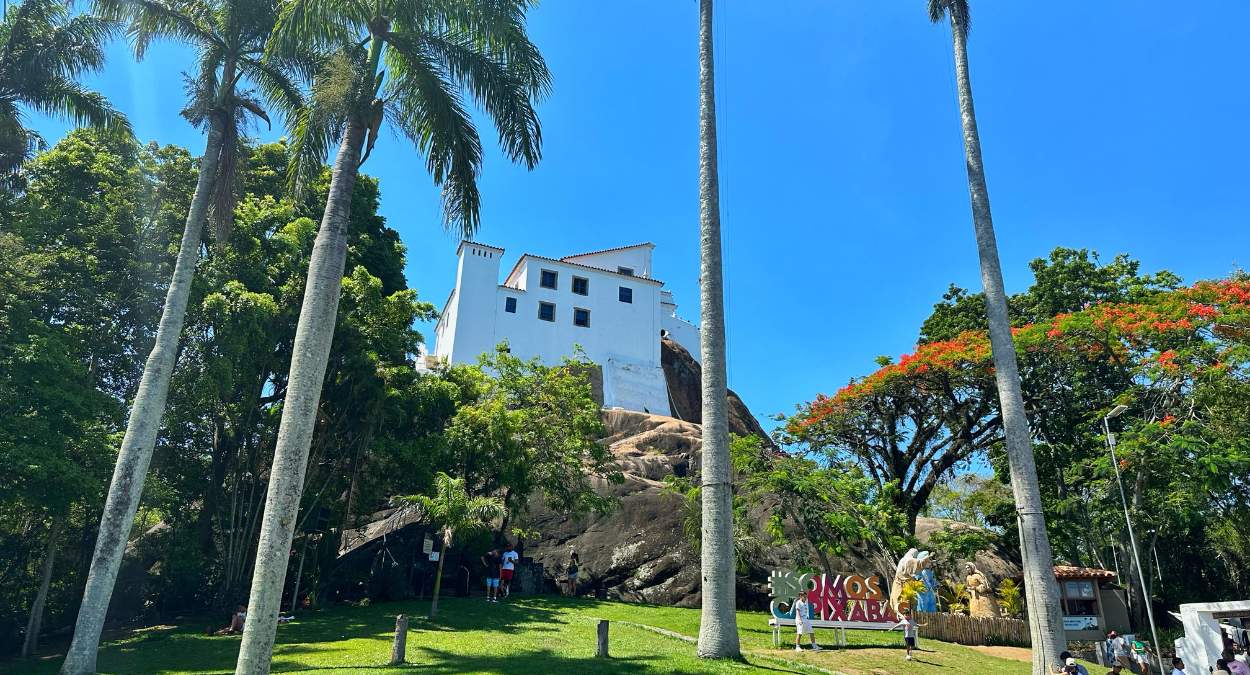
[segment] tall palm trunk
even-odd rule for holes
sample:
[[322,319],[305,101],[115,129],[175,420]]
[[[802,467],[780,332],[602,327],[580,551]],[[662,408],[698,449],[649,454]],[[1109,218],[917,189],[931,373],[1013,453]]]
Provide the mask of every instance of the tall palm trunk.
[[443,543],[440,554],[434,584],[432,600],[429,618],[433,619],[437,613],[438,605],[441,589],[441,584],[445,560],[447,556],[449,542],[448,538],[445,534],[443,538]]
[[298,512],[313,431],[336,322],[347,246],[347,223],[365,131],[364,125],[354,117],[345,128],[334,166],[326,207],[313,250],[295,339],[289,379],[269,481],[248,606],[248,614],[237,663],[236,674],[268,674],[292,538]]
[[712,0],[700,0],[699,55],[700,77],[700,148],[699,169],[701,280],[702,431],[701,495],[702,503],[701,572],[702,576],[701,618],[697,654],[710,659],[740,656],[735,611],[735,560],[733,534],[732,487],[730,480],[725,341],[717,159],[713,47],[712,40]]
[[993,360],[1009,459],[1011,483],[1016,504],[1032,643],[1034,675],[1046,675],[1056,670],[1052,665],[1066,645],[1059,603],[1059,592],[1053,569],[1053,557],[1044,519],[1040,491],[1008,314],[1007,301],[993,226],[968,71],[966,32],[952,17],[953,44],[971,204],[986,303]]
[[200,161],[198,180],[185,223],[184,231],[154,344],[144,367],[110,485],[73,638],[61,671],[62,675],[80,675],[94,672],[99,642],[107,610],[141,495],[165,407],[171,377],[178,351],[178,342],[185,317],[207,212],[212,195],[224,136],[222,115],[214,114],[211,119],[204,154]]
[[59,518],[54,517],[48,536],[47,547],[41,571],[40,584],[31,608],[21,653],[22,657],[30,656],[37,648],[41,630],[45,604],[55,562],[57,547],[67,516]]

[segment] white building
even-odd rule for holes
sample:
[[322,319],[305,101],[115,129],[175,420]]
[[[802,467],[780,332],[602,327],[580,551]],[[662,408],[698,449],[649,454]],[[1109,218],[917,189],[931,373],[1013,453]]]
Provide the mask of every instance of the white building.
[[471,363],[506,339],[513,355],[527,359],[536,356],[550,366],[573,353],[574,345],[580,345],[589,359],[602,367],[604,406],[668,415],[671,410],[660,355],[660,335],[669,335],[699,360],[699,335],[697,327],[677,317],[673,298],[652,275],[652,243],[644,243],[554,259],[526,253],[519,258],[501,284],[498,277],[504,249],[463,240],[459,246],[456,285],[446,302],[435,330],[434,357],[452,363]]

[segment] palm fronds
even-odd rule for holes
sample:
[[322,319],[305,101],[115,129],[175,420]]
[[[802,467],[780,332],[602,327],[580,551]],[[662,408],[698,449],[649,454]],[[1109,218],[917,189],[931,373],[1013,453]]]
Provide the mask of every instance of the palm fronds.
[[39,135],[25,126],[20,106],[82,125],[130,135],[129,121],[99,93],[85,88],[77,78],[100,69],[104,63],[103,43],[116,32],[117,24],[106,17],[85,15],[71,16],[67,3],[57,0],[26,0],[10,11],[6,19],[0,23],[0,182],[6,187],[14,187],[20,166],[43,144]]

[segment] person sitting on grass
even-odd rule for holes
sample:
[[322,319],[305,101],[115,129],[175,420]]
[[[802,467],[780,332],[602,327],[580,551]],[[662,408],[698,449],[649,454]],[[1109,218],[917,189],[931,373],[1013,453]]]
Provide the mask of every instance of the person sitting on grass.
[[904,641],[906,649],[906,660],[912,660],[912,651],[916,648],[917,624],[911,616],[910,607],[906,604],[900,604],[899,609],[900,620],[892,629],[901,627],[903,630]]
[[795,651],[802,651],[801,643],[803,634],[809,635],[812,651],[820,651],[821,647],[816,642],[810,614],[811,608],[807,591],[802,591],[793,604],[793,608],[796,628]]
[[241,604],[236,606],[235,610],[231,616],[229,625],[213,633],[215,635],[219,635],[242,634],[246,617],[246,606]]
[[1079,664],[1070,652],[1066,650],[1060,653],[1059,658],[1062,665],[1059,672],[1064,673],[1074,673],[1077,675],[1089,675],[1088,671],[1083,665]]

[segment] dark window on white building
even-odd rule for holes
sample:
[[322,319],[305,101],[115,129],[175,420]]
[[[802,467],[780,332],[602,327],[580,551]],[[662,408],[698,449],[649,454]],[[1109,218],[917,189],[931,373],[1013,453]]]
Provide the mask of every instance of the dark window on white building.
[[619,287],[618,296],[619,301],[625,303],[632,303],[632,288],[622,286]]
[[545,321],[554,322],[555,320],[555,304],[544,302],[539,302],[538,318]]
[[588,279],[575,276],[572,279],[572,293],[585,296],[588,295],[588,286],[589,284]]
[[590,327],[590,312],[588,309],[578,308],[574,308],[573,322],[575,326],[584,327]]
[[558,276],[556,271],[545,270],[541,270],[540,279],[540,286],[544,288],[553,289],[557,289]]
[[618,266],[618,273],[628,276],[634,276],[634,269],[629,267]]
[[509,313],[516,313],[517,307],[516,298],[512,297],[505,297],[505,311]]

